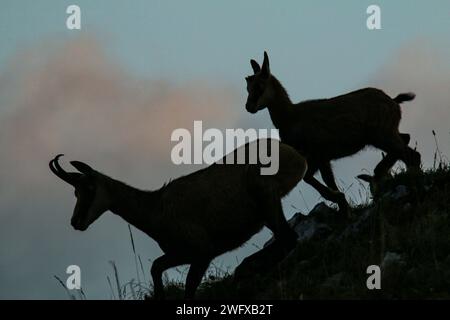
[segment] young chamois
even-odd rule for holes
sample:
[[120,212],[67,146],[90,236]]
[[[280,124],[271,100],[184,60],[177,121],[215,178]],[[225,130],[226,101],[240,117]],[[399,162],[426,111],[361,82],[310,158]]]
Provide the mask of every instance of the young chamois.
[[[169,268],[184,264],[191,264],[186,281],[185,298],[193,298],[199,284],[212,259],[245,243],[264,226],[268,227],[274,234],[277,251],[265,256],[267,264],[275,264],[296,245],[297,234],[289,227],[282,210],[281,199],[293,189],[303,177],[307,169],[306,161],[296,150],[280,142],[278,150],[278,172],[273,175],[260,175],[261,161],[255,164],[227,164],[215,163],[206,168],[172,181],[157,191],[142,191],[115,180],[93,169],[86,164],[78,161],[70,162],[79,172],[66,172],[60,165],[58,161],[61,155],[56,156],[49,164],[51,171],[61,179],[74,187],[77,200],[71,221],[74,229],[84,231],[101,215],[108,210],[119,216],[154,239],[165,254],[154,261],[151,270],[154,286],[154,297],[161,300],[164,296],[162,273]],[[268,144],[267,150],[271,153],[271,139],[261,139],[258,148],[264,143]],[[251,150],[249,146],[257,142],[253,142],[235,150],[233,156],[244,147],[247,154]],[[249,256],[244,262],[252,262]],[[255,258],[262,257],[257,252]]]
[[[312,186],[326,199],[338,204],[341,211],[349,214],[349,206],[343,193],[338,190],[331,166],[330,161],[354,154],[369,145],[382,150],[388,154],[378,164],[374,171],[374,177],[378,179],[386,175],[397,160],[402,160],[409,167],[420,168],[420,154],[408,146],[410,136],[399,132],[399,124],[401,117],[400,103],[414,99],[415,95],[411,93],[403,93],[392,99],[381,90],[373,88],[365,88],[332,98],[306,101],[296,104],[292,103],[286,90],[270,71],[268,54],[264,51],[264,59],[261,67],[254,59],[250,61],[254,74],[246,77],[248,96],[245,109],[252,114],[267,107],[273,124],[279,131],[281,141],[294,147],[308,160],[308,170],[303,180]],[[326,186],[319,182],[313,175],[319,170]],[[369,180],[363,174],[362,179]]]

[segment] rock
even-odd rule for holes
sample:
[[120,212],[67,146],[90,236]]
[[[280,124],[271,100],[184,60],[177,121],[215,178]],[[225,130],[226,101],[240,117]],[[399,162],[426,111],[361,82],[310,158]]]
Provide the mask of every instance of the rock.
[[[332,232],[332,228],[325,221],[332,221],[337,219],[338,213],[334,210],[326,205],[325,203],[321,202],[312,209],[308,215],[304,215],[299,212],[294,215],[288,222],[292,229],[297,233],[298,237],[298,242],[302,242],[314,238],[322,238],[328,235]],[[274,239],[273,237],[264,244],[264,248],[270,244],[273,243]]]
[[344,277],[344,272],[339,272],[326,279],[321,286],[323,287],[321,288],[336,288],[340,286]]
[[298,235],[298,241],[300,242],[312,239],[313,238],[320,238],[332,232],[332,230],[327,224],[318,222],[314,219],[304,221],[304,222],[293,227],[293,228]]
[[373,214],[374,210],[373,208],[367,208],[359,215],[357,219],[354,223],[350,224],[345,228],[341,234],[337,236],[337,240],[340,240],[359,234],[364,228],[365,227],[369,217]]
[[308,217],[313,217],[322,220],[327,220],[327,221],[331,220],[335,220],[338,214],[335,210],[327,206],[325,202],[320,202],[312,209],[308,215]]
[[393,266],[403,265],[406,263],[405,262],[400,254],[393,252],[387,252],[385,255],[381,264],[381,269],[387,269]]

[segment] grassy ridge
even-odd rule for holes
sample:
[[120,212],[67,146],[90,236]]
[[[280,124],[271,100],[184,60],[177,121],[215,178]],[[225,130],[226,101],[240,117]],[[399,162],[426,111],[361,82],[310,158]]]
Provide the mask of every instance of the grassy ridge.
[[[354,209],[354,214],[360,217],[357,230],[335,221],[324,221],[333,231],[323,239],[314,238],[300,243],[288,257],[269,274],[256,274],[251,279],[238,283],[234,282],[232,276],[228,275],[219,280],[211,281],[206,280],[199,289],[197,297],[205,299],[236,298],[251,299],[438,299],[450,299],[450,171],[449,166],[442,166],[419,174],[410,174],[403,172],[385,181],[381,187],[379,198],[371,204]],[[366,281],[369,276],[366,272],[368,265],[377,265],[381,267],[381,290],[367,290]],[[169,288],[169,295],[174,298],[181,297],[181,288],[174,283]],[[408,192],[398,193],[399,187]]]

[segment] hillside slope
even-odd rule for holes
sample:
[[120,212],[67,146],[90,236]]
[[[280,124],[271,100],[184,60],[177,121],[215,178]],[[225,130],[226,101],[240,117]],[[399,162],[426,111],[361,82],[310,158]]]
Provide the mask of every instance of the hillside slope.
[[[298,213],[289,221],[299,235],[298,245],[280,264],[264,274],[253,274],[244,280],[236,281],[231,274],[219,280],[204,282],[198,292],[198,298],[205,299],[233,298],[256,299],[401,299],[411,298],[418,299],[450,298],[450,171],[448,167],[440,166],[439,168],[418,174],[401,173],[385,181],[378,189],[376,198],[369,205],[353,208],[354,220],[350,222],[341,219],[336,211],[323,203],[319,204],[306,216]],[[369,265],[381,266],[381,290],[369,290],[366,285],[367,278],[371,275],[366,272]],[[173,287],[171,291],[175,294],[178,290]]]

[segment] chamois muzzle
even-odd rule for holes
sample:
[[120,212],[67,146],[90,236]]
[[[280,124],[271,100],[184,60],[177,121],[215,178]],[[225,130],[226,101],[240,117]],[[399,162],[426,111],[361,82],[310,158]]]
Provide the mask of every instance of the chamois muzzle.
[[258,108],[256,102],[250,101],[250,99],[246,101],[245,107],[246,109],[249,113],[254,114],[258,111]]
[[88,225],[83,225],[82,222],[78,220],[73,220],[72,218],[71,223],[71,224],[74,229],[74,230],[81,231],[86,231],[88,227]]
[[69,173],[64,170],[60,165],[58,162],[59,158],[64,155],[62,154],[58,154],[54,159],[49,162],[49,166],[51,171],[57,176],[64,181],[68,183],[73,186],[76,186],[79,182],[79,178],[80,174],[78,173]]

